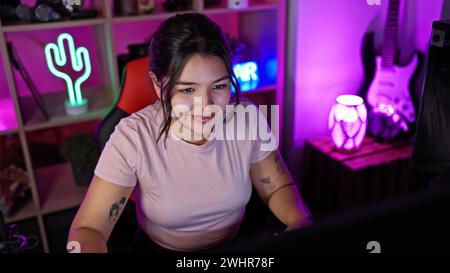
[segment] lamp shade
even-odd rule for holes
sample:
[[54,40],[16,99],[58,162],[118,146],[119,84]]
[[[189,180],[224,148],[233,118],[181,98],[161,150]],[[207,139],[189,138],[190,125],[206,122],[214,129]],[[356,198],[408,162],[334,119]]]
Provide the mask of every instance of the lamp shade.
[[334,145],[339,150],[351,152],[356,151],[360,146],[365,136],[367,124],[367,110],[363,100],[361,97],[353,95],[341,95],[336,98],[336,102],[331,108],[329,116],[329,128]]

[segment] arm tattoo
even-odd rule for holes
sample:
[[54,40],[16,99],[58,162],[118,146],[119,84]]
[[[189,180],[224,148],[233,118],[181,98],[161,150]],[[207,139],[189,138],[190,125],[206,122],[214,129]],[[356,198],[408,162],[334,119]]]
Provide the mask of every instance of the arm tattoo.
[[275,161],[276,167],[278,172],[282,175],[284,174],[284,168],[278,154],[276,154],[275,157]]
[[120,210],[124,207],[126,200],[126,198],[124,197],[122,197],[119,202],[117,202],[113,204],[112,205],[109,212],[109,221],[112,223],[114,223],[117,219],[119,215]]
[[265,184],[266,188],[266,192],[267,191],[273,190],[275,186],[271,180],[270,177],[264,177],[266,178],[261,178],[260,181],[261,183]]

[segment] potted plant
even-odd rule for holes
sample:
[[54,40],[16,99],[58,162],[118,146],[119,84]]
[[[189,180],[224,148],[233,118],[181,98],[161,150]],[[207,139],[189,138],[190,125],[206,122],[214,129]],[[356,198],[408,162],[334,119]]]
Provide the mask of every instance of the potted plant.
[[70,137],[64,142],[61,151],[64,158],[70,162],[75,179],[76,183],[81,186],[85,186],[89,184],[92,179],[94,172],[99,156],[97,146],[94,137],[89,135],[83,134],[78,134]]

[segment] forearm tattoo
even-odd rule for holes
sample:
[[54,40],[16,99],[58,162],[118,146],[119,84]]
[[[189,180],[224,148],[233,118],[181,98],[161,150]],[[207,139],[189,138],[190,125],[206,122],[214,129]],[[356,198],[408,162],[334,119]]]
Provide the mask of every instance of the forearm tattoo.
[[265,201],[268,202],[269,200],[276,192],[285,187],[295,185],[293,182],[291,182],[287,184],[282,185],[275,189],[275,185],[270,178],[271,177],[264,177],[266,178],[261,178],[259,181],[265,185],[264,190],[266,197]]
[[261,178],[260,181],[262,183],[265,185],[265,191],[270,193],[270,191],[271,191],[275,188],[275,184],[272,182],[270,177],[263,177],[265,178]]
[[124,206],[127,198],[123,197],[119,201],[113,204],[112,205],[109,212],[109,221],[112,223],[116,222],[116,221],[118,218],[120,211]]
[[280,158],[278,154],[276,154],[275,157],[275,162],[277,171],[282,175],[284,174],[284,168]]

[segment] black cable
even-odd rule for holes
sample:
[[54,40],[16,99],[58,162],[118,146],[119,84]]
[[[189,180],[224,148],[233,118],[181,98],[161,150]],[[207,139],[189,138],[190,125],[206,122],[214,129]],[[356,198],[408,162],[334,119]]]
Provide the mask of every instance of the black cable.
[[8,240],[7,239],[7,228],[5,223],[3,214],[1,210],[0,211],[0,242]]

